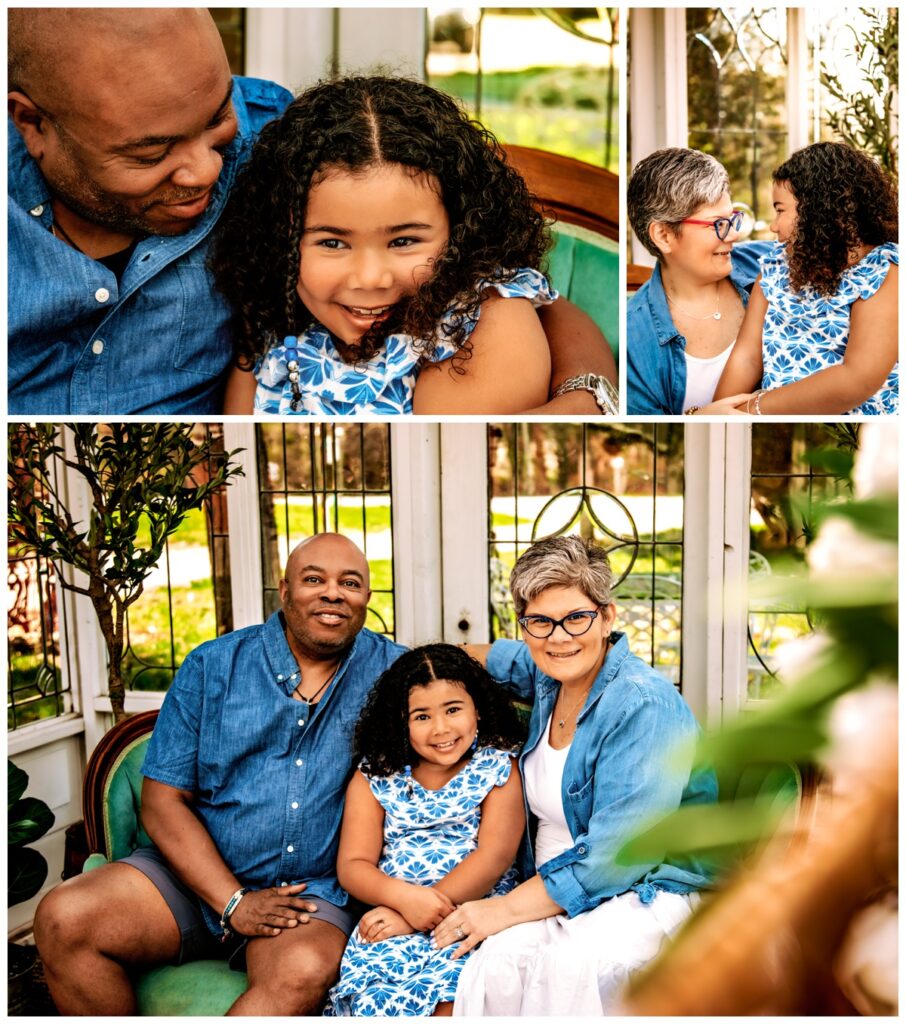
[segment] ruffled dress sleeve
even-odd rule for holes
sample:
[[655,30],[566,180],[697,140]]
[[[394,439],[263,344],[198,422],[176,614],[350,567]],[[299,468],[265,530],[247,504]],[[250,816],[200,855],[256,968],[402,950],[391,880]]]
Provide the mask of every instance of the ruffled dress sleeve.
[[[505,298],[524,298],[529,300],[535,309],[551,304],[559,298],[559,293],[553,288],[545,275],[539,271],[531,268],[520,268],[504,279],[482,280],[477,287],[479,293],[493,291]],[[456,354],[458,347],[448,340],[449,333],[461,323],[465,326],[467,337],[471,336],[480,318],[481,306],[477,308],[472,316],[464,315],[461,304],[450,308],[442,318],[435,336],[435,347],[428,357],[429,362],[438,363],[447,360]]]

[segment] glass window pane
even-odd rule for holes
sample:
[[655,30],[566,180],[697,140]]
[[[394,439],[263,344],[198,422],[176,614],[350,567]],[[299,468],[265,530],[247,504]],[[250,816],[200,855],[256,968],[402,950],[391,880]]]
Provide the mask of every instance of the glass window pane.
[[[818,449],[852,450],[857,440],[857,428],[851,425],[795,424],[753,424],[752,433],[752,483],[751,487],[749,578],[784,577],[800,571],[805,561],[807,543],[815,533],[815,506],[845,493],[847,485],[828,471],[817,467],[810,461]],[[768,601],[752,593],[749,598],[748,696],[751,700],[767,697],[778,684],[775,667],[775,653],[784,643],[811,632],[812,624],[807,609],[790,601]]]
[[681,677],[681,645],[683,510],[683,427],[675,424],[619,424],[595,425],[523,423],[488,426],[489,473],[489,572],[491,597],[490,624],[492,638],[519,635],[507,582],[515,559],[541,536],[577,534],[594,539],[608,550],[614,573],[618,628],[626,631],[632,650],[679,684]]
[[786,53],[786,8],[707,8],[687,8],[688,146],[714,155],[729,171],[732,199],[747,203],[764,228],[771,219],[771,172],[787,156]]
[[391,482],[389,427],[383,424],[333,425],[335,424],[262,424],[256,428],[265,613],[269,615],[280,606],[278,586],[289,551],[302,539],[321,532],[340,532],[362,548],[370,567],[372,594],[365,625],[373,631],[394,636],[395,623],[394,608]]
[[[205,508],[191,511],[166,543],[163,560],[145,581],[143,594],[127,612],[127,644],[124,656],[124,678],[127,689],[142,691],[166,690],[179,666],[190,651],[200,644],[233,629],[226,491],[222,490],[210,498]],[[215,440],[218,451],[223,451],[222,425],[201,425],[195,427],[193,437],[200,441],[207,436]],[[139,539],[148,526],[145,522],[139,533]]]
[[570,156],[617,172],[618,76],[617,49],[620,28],[618,8],[588,8],[568,9],[472,8],[429,8],[429,49],[426,62],[429,83],[462,99],[468,109],[504,142],[537,148]]

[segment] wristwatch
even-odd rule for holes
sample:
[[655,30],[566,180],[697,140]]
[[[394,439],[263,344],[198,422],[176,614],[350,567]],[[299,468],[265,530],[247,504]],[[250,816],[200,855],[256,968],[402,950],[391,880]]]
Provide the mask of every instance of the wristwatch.
[[609,379],[601,375],[590,373],[569,378],[561,383],[552,394],[554,398],[567,393],[578,390],[585,390],[591,393],[602,414],[609,415],[619,415],[619,402],[617,389]]

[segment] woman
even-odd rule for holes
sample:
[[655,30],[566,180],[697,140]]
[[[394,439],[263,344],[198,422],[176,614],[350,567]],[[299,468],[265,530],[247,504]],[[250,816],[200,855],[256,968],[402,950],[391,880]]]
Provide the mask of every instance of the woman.
[[733,348],[753,284],[759,272],[758,258],[770,249],[771,242],[753,242],[734,249],[742,217],[732,209],[727,171],[715,158],[696,150],[674,148],[655,151],[634,168],[627,190],[628,215],[637,238],[658,261],[650,279],[632,298],[627,307],[628,414],[679,414],[695,407],[698,412],[732,413],[745,396],[731,396],[711,405],[714,391]]
[[620,865],[614,858],[625,842],[651,822],[684,804],[711,801],[717,796],[713,774],[691,771],[691,741],[698,732],[692,713],[671,683],[629,652],[625,635],[613,631],[615,611],[610,592],[611,574],[606,552],[575,537],[555,537],[537,543],[517,560],[509,583],[526,644],[506,640],[472,653],[486,655],[489,672],[534,699],[528,737],[520,759],[530,825],[522,868],[526,880],[504,897],[463,903],[434,930],[438,948],[459,942],[458,957],[486,940],[464,968],[457,991],[454,1015],[598,1015],[612,1011],[627,976],[656,956],[662,942],[692,913],[698,890],[709,883],[704,865],[689,861]]

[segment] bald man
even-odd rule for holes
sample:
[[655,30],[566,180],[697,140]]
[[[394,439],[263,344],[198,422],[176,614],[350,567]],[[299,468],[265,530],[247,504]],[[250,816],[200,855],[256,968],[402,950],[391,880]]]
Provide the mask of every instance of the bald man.
[[237,1015],[318,1015],[337,974],[345,943],[361,912],[338,885],[335,868],[345,788],[352,771],[352,737],[361,709],[376,679],[406,649],[363,627],[370,593],[367,561],[355,545],[337,534],[321,534],[301,543],[290,555],[280,587],[281,609],[261,625],[240,630],[202,645],[187,657],[166,696],[143,766],[142,823],[154,846],[61,884],[41,902],[35,918],[35,935],[54,1002],[62,1015],[129,1015],[137,1011],[129,968],[227,956],[233,966],[247,969],[249,987],[229,1011]]
[[228,306],[205,269],[207,242],[258,129],[284,109],[292,94],[272,82],[232,77],[216,26],[206,9],[31,9],[9,10],[9,310],[9,410],[11,414],[214,413],[221,411],[223,375],[232,355]]

